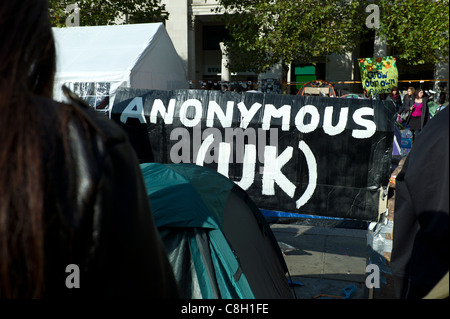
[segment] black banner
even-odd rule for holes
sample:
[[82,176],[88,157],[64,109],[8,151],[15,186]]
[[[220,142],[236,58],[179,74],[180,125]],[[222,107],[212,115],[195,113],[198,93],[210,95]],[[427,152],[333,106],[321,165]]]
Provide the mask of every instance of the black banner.
[[141,160],[168,163],[188,162],[209,167],[230,178],[247,191],[260,208],[279,211],[363,220],[375,220],[378,215],[380,187],[388,185],[392,150],[394,125],[392,120],[395,111],[392,103],[382,101],[252,93],[239,93],[198,90],[153,91],[121,88],[117,92],[111,116],[127,130]]

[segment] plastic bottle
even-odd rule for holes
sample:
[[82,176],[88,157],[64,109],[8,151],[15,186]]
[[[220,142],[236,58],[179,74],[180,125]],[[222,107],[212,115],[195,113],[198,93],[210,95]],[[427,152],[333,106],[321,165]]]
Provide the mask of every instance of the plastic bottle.
[[401,136],[401,155],[404,156],[408,155],[411,149],[412,145],[412,138],[413,134],[409,128],[410,127],[406,127]]

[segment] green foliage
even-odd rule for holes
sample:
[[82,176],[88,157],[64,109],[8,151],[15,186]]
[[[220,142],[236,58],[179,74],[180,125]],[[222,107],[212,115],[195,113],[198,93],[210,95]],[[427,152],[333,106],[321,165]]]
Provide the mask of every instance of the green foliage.
[[122,14],[126,14],[130,17],[127,23],[140,23],[163,22],[168,19],[168,14],[165,10],[165,5],[160,3],[160,0],[72,0],[49,0],[50,15],[53,26],[64,27],[66,22],[66,19],[70,13],[65,12],[66,7],[71,4],[77,3],[80,10],[80,26],[87,26],[114,24],[115,19]]
[[378,0],[377,3],[380,8],[380,35],[386,39],[389,45],[393,46],[400,54],[399,58],[405,61],[406,63],[415,65],[429,63],[433,64],[440,61],[444,61],[448,62],[449,54],[449,1],[441,0],[394,0]]
[[377,0],[373,1],[351,0],[224,0],[218,0],[219,6],[215,11],[223,13],[223,21],[230,33],[231,39],[227,43],[231,57],[230,68],[234,71],[248,70],[258,72],[266,71],[273,65],[281,61],[286,65],[292,62],[305,63],[312,62],[316,58],[325,56],[332,53],[341,54],[352,50],[364,40],[369,30],[366,25],[366,18],[370,15],[364,10],[370,2],[376,4],[380,7],[380,28],[378,32],[396,52],[401,60],[409,64],[422,64],[448,60],[449,50],[449,0]]
[[227,42],[232,61],[231,70],[248,70],[258,72],[266,71],[273,65],[281,61],[285,66],[295,61],[302,63],[310,62],[316,57],[325,56],[332,53],[341,54],[353,50],[362,38],[367,29],[364,24],[365,14],[365,2],[357,0],[349,1],[330,0],[326,1],[314,0],[257,0],[253,1],[219,0],[220,7],[215,10],[223,13],[223,20],[231,35],[231,40]]

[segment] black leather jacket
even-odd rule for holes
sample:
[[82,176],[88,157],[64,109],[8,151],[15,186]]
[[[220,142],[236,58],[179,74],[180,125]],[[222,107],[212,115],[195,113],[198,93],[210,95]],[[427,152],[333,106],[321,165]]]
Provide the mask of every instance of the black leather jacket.
[[[45,252],[46,256],[45,275],[45,297],[116,298],[178,298],[178,292],[171,267],[164,248],[154,224],[150,206],[137,158],[125,132],[109,119],[86,106],[69,91],[71,105],[62,104],[43,98],[36,98],[39,108],[38,115],[43,126],[42,135],[45,147],[44,157],[45,173]],[[76,274],[73,270],[66,273],[66,268],[70,263],[79,266],[79,280],[80,288],[67,288],[66,279]],[[61,129],[67,133],[66,141],[62,138]]]

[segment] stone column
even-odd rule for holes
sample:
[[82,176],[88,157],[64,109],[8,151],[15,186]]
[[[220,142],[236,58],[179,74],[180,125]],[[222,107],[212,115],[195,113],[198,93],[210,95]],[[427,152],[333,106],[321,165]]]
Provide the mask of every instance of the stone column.
[[223,42],[220,42],[220,48],[222,52],[221,67],[221,81],[224,82],[229,82],[231,77],[231,75],[230,71],[228,67],[229,61],[229,57],[226,46],[225,45]]

